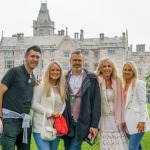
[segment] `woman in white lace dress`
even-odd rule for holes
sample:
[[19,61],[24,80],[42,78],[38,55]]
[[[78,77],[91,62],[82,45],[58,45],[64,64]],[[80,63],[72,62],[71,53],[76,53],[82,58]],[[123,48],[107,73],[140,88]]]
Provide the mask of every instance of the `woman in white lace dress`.
[[99,82],[101,97],[101,116],[99,125],[100,129],[100,146],[101,150],[128,150],[128,144],[125,132],[123,131],[124,117],[124,103],[123,96],[122,83],[118,75],[116,67],[114,63],[111,59],[107,58],[104,58],[100,60],[96,73]]

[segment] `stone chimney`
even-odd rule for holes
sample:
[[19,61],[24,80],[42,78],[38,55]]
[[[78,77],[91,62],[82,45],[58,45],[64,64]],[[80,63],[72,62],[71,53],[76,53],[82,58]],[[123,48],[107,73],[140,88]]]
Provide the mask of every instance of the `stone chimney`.
[[129,48],[129,49],[132,53],[133,49],[132,43]]
[[76,36],[77,34],[77,40],[78,38],[79,33],[77,31]]
[[2,36],[0,42],[0,46],[2,44],[3,38],[3,29],[2,32]]
[[61,35],[61,31],[59,29],[58,31],[58,35]]
[[74,39],[76,39],[76,31],[74,34]]
[[68,27],[66,27],[66,35],[68,35]]
[[16,36],[18,41],[23,40],[24,40],[24,34],[22,33],[17,33],[17,35]]
[[61,30],[61,35],[64,36],[64,30]]
[[124,40],[125,38],[125,33],[123,31],[122,36]]
[[100,33],[100,41],[104,41],[104,33]]
[[83,40],[84,38],[84,32],[82,28],[80,31],[80,40]]
[[136,51],[139,52],[145,52],[145,44],[140,44],[136,45]]

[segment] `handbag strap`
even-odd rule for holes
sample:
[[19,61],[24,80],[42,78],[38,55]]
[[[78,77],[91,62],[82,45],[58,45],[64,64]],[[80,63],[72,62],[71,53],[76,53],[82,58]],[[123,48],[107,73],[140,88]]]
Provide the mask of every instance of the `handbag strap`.
[[43,127],[45,123],[46,112],[46,109],[44,110],[43,121]]
[[[46,113],[46,109],[45,108],[43,118],[43,122],[42,126],[46,125],[45,124]],[[50,122],[52,121],[49,121],[50,125],[52,126],[54,125]]]

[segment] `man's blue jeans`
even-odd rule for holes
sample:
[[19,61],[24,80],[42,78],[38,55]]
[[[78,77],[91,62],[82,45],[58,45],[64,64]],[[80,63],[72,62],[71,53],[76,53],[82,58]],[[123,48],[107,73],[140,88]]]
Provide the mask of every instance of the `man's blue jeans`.
[[142,148],[141,141],[144,135],[144,133],[137,133],[135,134],[130,135],[128,133],[127,136],[129,140],[129,150],[142,150]]
[[31,126],[27,129],[28,139],[28,144],[22,143],[23,133],[22,123],[23,119],[16,119],[12,118],[14,119],[4,119],[3,122],[3,128],[4,126],[2,138],[1,140],[2,150],[13,150],[15,149],[15,145],[17,146],[17,150],[30,150],[30,146],[31,136],[32,129]]
[[34,139],[36,143],[38,150],[57,150],[60,140],[61,137],[59,136],[58,135],[56,139],[52,141],[48,141],[41,139],[41,137],[40,133],[33,133]]
[[[75,136],[73,137],[64,136],[63,138],[64,140],[64,144],[65,150],[81,150],[82,141],[77,141],[75,138]],[[72,120],[72,123],[74,127],[74,133],[76,129],[77,122],[76,122]]]
[[64,139],[64,142],[65,150],[81,150],[81,148],[82,142],[80,141],[78,141],[74,138],[76,137],[68,137],[66,136],[62,139]]

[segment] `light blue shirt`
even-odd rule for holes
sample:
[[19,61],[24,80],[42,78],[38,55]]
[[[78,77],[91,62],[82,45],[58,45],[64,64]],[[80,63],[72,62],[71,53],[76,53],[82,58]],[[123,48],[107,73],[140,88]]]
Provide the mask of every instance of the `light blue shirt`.
[[76,76],[72,74],[72,73],[71,71],[71,76],[69,82],[71,88],[74,94],[76,94],[80,88],[82,84],[83,74],[83,69],[81,73],[79,74],[81,75]]

